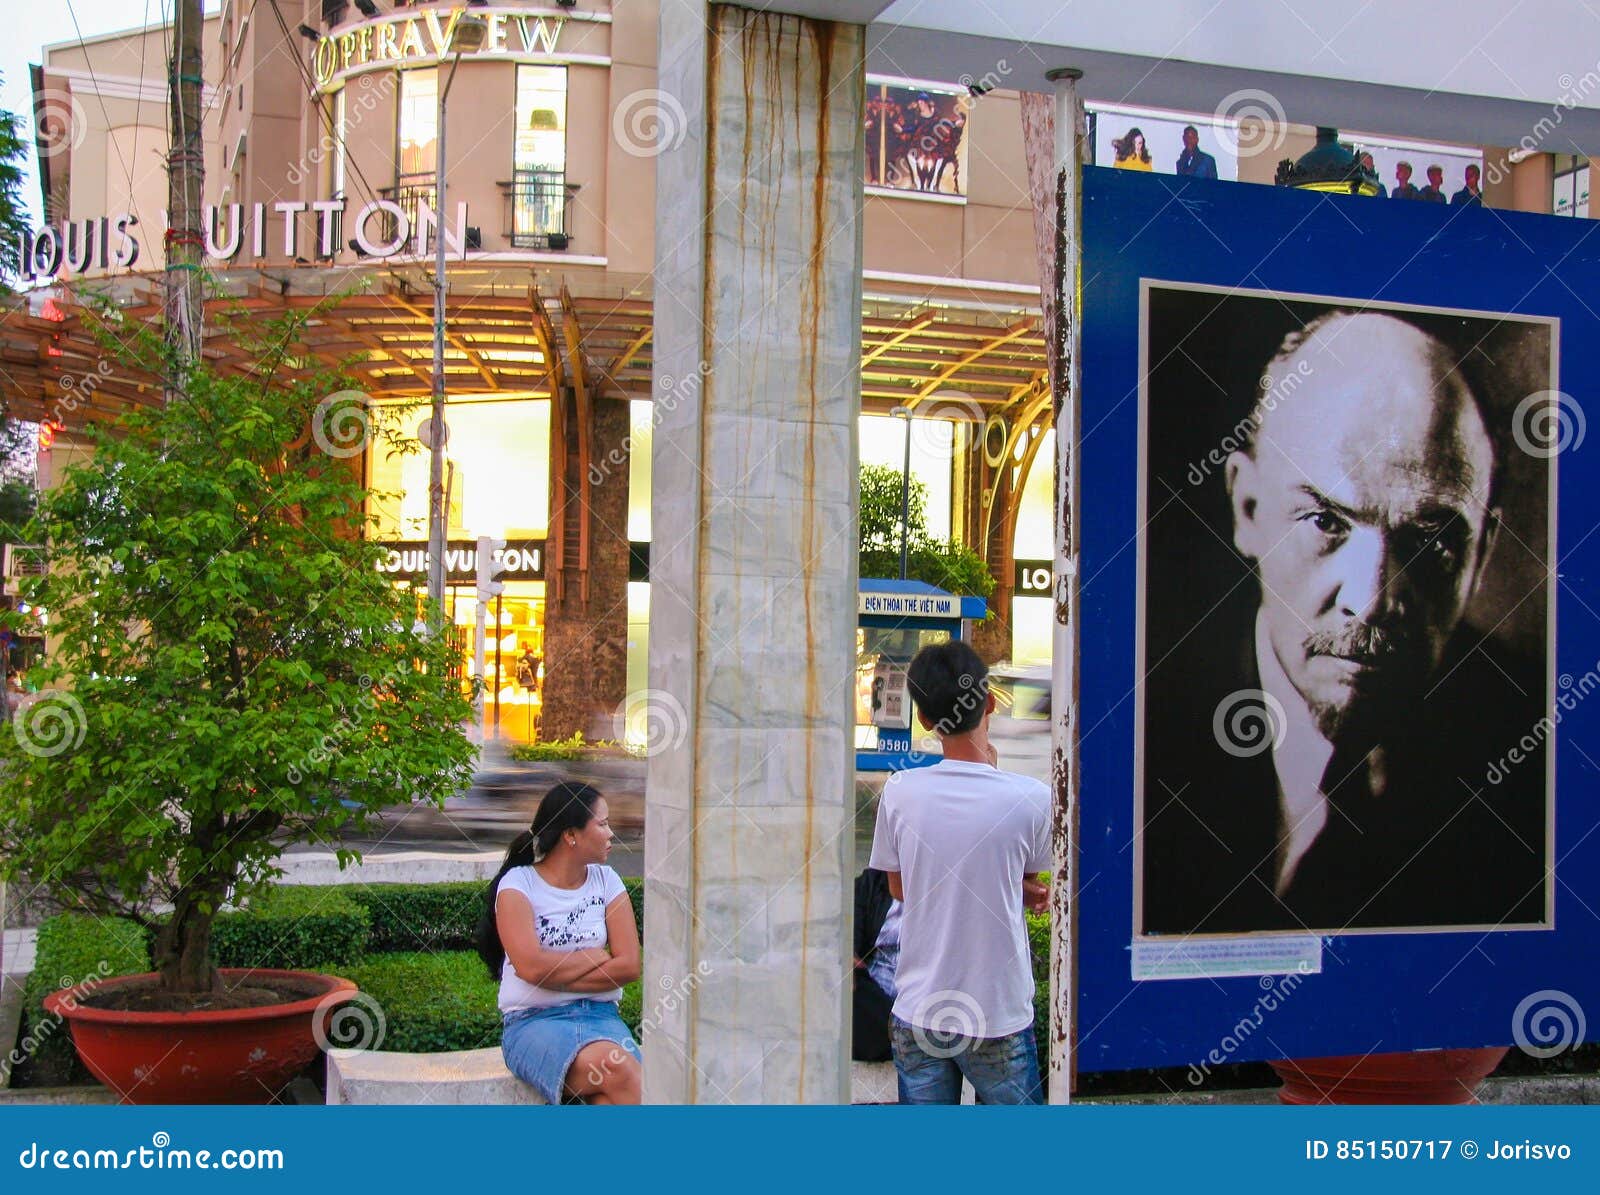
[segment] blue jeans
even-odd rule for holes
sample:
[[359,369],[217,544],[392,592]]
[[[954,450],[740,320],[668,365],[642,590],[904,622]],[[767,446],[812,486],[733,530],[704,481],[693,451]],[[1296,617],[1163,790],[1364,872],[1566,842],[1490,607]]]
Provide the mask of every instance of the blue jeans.
[[897,1075],[900,1104],[959,1104],[963,1076],[972,1084],[978,1104],[1040,1104],[1043,1100],[1033,1026],[1000,1038],[979,1038],[915,1027],[895,1017],[891,1019],[890,1033]]

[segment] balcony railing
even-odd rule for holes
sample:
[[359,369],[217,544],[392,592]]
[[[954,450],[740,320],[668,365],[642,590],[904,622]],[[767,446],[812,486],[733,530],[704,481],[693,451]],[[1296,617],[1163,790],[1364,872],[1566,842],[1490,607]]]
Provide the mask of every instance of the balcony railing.
[[[435,200],[435,175],[432,171],[425,173],[403,174],[396,176],[395,184],[391,187],[379,189],[382,197],[396,203],[406,215],[411,236],[415,235],[419,202],[425,205],[432,211],[438,212]],[[385,241],[392,241],[396,233],[395,222],[392,217],[385,217],[383,224]]]
[[569,200],[580,185],[567,183],[563,171],[536,169],[514,170],[512,180],[499,183],[507,197],[506,236],[513,247],[538,249],[565,248],[569,242],[566,217]]

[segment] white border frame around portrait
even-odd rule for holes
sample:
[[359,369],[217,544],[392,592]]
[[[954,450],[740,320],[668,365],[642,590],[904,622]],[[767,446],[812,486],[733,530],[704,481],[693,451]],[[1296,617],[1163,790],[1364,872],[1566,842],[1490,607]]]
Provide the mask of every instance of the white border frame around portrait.
[[[869,99],[871,88],[875,85],[922,89],[957,96],[967,92],[969,101],[975,99],[960,82],[931,80],[889,75],[870,74],[866,77]],[[909,199],[927,203],[938,203],[965,207],[968,203],[968,196],[916,191],[877,185],[863,184],[864,195],[896,199]],[[970,169],[970,130],[967,150],[968,164]]]
[[[1547,325],[1550,331],[1549,391],[1560,391],[1560,318],[1433,305],[1376,301],[1364,298],[1139,278],[1138,434],[1135,628],[1132,907],[1132,944],[1177,945],[1182,942],[1230,941],[1288,938],[1460,933],[1555,931],[1555,827],[1556,727],[1547,736],[1545,791],[1545,859],[1547,872],[1544,920],[1538,923],[1291,929],[1232,933],[1146,934],[1140,931],[1143,908],[1145,727],[1146,601],[1148,570],[1149,299],[1152,290],[1186,291],[1283,301],[1319,303],[1367,311],[1402,311]],[[1553,717],[1557,689],[1556,628],[1559,554],[1557,536],[1559,452],[1548,457],[1546,552],[1546,717]]]

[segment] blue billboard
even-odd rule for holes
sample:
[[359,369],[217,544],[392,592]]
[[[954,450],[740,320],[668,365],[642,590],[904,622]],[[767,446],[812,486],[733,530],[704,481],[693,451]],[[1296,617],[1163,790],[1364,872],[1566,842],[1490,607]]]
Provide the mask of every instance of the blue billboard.
[[1600,1017],[1600,697],[1599,490],[1584,441],[1600,326],[1600,240],[1593,222],[1088,169],[1084,189],[1082,412],[1082,614],[1078,1067],[1086,1071],[1506,1044],[1588,1036],[1585,1011]]

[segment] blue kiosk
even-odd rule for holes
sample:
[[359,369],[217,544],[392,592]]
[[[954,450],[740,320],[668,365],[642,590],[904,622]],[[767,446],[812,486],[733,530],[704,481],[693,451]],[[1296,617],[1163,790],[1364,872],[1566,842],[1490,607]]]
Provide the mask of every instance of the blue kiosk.
[[859,583],[857,651],[857,689],[856,766],[858,771],[890,771],[933,764],[940,758],[939,752],[913,751],[914,713],[906,682],[906,669],[920,647],[962,637],[963,620],[985,618],[988,607],[984,598],[957,595],[918,580],[863,578]]

